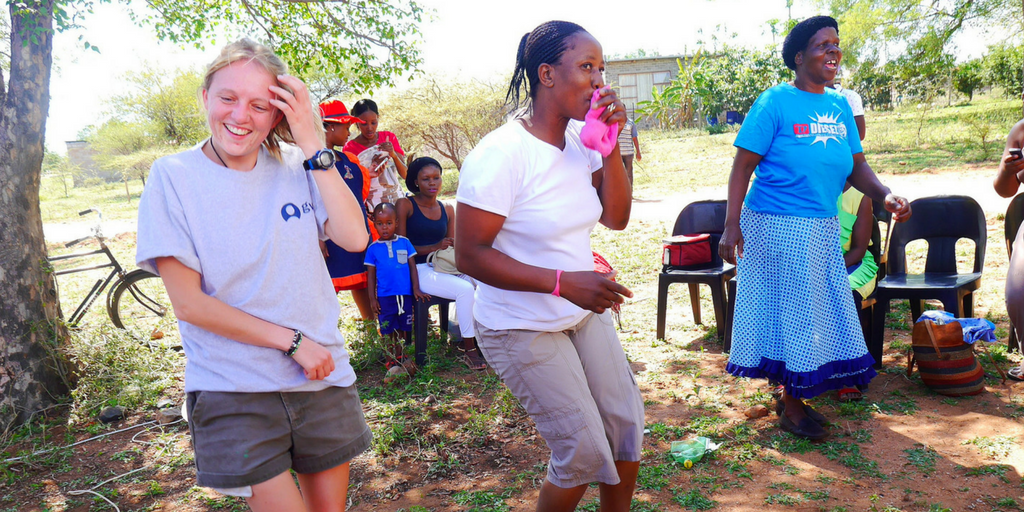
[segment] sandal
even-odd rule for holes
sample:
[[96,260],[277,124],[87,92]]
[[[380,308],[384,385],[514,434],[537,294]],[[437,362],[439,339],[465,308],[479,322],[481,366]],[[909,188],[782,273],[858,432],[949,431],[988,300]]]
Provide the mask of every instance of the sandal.
[[1010,369],[1006,372],[1008,379],[1020,382],[1020,381],[1024,381],[1024,364]]
[[[809,405],[805,403],[803,406],[803,410],[806,416],[810,418],[819,425],[826,426],[830,425],[830,422],[822,414],[815,410]],[[781,418],[785,416],[785,402],[781,400],[777,400],[776,405],[776,414]]]
[[847,402],[860,401],[863,397],[862,393],[859,389],[852,387],[849,387],[838,390],[838,400],[841,402]]
[[828,432],[819,424],[808,416],[804,417],[797,425],[787,416],[784,413],[779,420],[779,426],[783,429],[797,436],[813,440],[822,440],[828,436]]
[[459,360],[471,370],[476,371],[486,370],[488,366],[486,362],[480,353],[478,348],[474,348],[469,350],[459,347],[459,350],[463,353],[459,356]]

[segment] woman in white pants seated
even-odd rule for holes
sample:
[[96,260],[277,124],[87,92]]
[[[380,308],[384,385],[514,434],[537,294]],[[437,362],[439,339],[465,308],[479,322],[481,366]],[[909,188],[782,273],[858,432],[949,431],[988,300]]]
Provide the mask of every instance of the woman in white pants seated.
[[476,346],[473,315],[475,284],[472,278],[464,274],[450,274],[436,271],[431,263],[427,263],[427,257],[432,253],[454,247],[455,219],[454,207],[436,200],[442,186],[442,171],[440,163],[429,157],[422,157],[415,160],[409,165],[406,180],[407,187],[415,195],[397,200],[398,222],[397,233],[409,239],[416,249],[417,267],[420,288],[423,293],[456,301],[456,309],[462,340],[463,360],[472,370],[483,370],[487,365]]

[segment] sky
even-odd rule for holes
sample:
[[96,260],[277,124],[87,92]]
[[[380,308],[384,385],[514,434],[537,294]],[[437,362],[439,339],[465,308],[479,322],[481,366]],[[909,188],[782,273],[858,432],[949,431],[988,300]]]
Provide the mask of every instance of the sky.
[[[518,0],[514,2],[481,2],[477,0],[423,0],[419,2],[433,11],[433,19],[423,24],[421,46],[422,72],[450,77],[489,79],[511,72],[520,38],[539,24],[555,18],[579,23],[602,43],[606,55],[624,55],[640,49],[665,55],[686,54],[696,49],[699,40],[709,41],[714,33],[725,35],[738,34],[735,43],[748,46],[772,43],[766,20],[787,18],[786,0],[631,0],[627,2],[604,0]],[[100,124],[108,118],[106,102],[113,96],[129,92],[121,79],[125,73],[148,66],[170,70],[182,67],[202,67],[216,56],[217,48],[201,51],[158,41],[148,29],[135,26],[119,3],[98,4],[94,13],[84,20],[84,30],[58,34],[54,42],[54,71],[51,82],[51,99],[46,138],[47,149],[65,154],[65,141],[77,140],[82,128]],[[960,47],[965,54],[979,54],[984,48],[984,38],[966,37]],[[797,19],[820,13],[808,2],[798,0],[791,13]],[[100,49],[99,53],[82,48],[81,36]],[[401,78],[396,87],[407,86],[409,80]]]

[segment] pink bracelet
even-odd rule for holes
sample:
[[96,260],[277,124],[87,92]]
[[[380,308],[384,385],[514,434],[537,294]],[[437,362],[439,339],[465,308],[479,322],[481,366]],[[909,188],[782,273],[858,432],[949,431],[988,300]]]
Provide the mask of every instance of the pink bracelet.
[[560,278],[563,272],[562,270],[556,270],[556,284],[553,291],[550,293],[556,297],[560,297]]

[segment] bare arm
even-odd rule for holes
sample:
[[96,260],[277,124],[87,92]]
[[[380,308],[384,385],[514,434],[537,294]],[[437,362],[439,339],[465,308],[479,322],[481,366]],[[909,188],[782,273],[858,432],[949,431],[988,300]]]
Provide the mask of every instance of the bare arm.
[[910,218],[911,212],[909,202],[906,198],[892,194],[891,190],[880,182],[868,163],[863,153],[853,154],[854,166],[848,180],[853,186],[873,200],[881,202],[885,205],[885,209],[894,214],[893,220],[897,222],[903,222]]
[[[210,332],[241,343],[285,351],[290,349],[294,333],[292,328],[271,323],[253,316],[203,292],[200,285],[201,275],[172,257],[163,257],[156,260],[157,267],[171,301],[175,315],[178,319]],[[304,369],[309,380],[319,380],[328,376],[334,369],[333,358],[328,350],[311,339],[304,338],[292,358]]]
[[636,160],[641,162],[642,158],[641,151],[638,139],[637,137],[632,137],[632,142],[634,147],[634,151],[636,155]]
[[[622,230],[627,227],[630,215],[632,199],[632,188],[627,177],[618,143],[610,154],[603,158],[602,168],[593,173],[592,179],[593,185],[597,190],[603,209],[599,222],[612,230]],[[614,90],[607,88],[602,91],[602,96],[596,103],[596,108],[605,109],[599,120],[606,124],[619,123],[619,133],[625,125],[627,118],[624,105],[618,99]],[[607,107],[613,103],[616,107],[614,111],[608,112]]]
[[850,244],[850,250],[844,254],[844,262],[847,267],[860,263],[863,259],[869,245],[872,231],[872,222],[874,222],[873,212],[871,200],[865,196],[862,199],[858,208],[857,217],[852,230]]
[[742,148],[738,148],[734,161],[728,184],[727,211],[724,231],[719,246],[719,253],[723,260],[736,265],[736,257],[742,257],[743,249],[743,237],[739,223],[744,200],[752,174],[763,156]]
[[855,122],[859,132],[859,137],[862,142],[865,138],[866,132],[866,124],[864,115],[855,116]]
[[[338,172],[333,169],[322,171],[314,171],[314,178],[326,208],[329,220],[324,225],[325,231],[334,243],[350,252],[358,252],[364,249],[368,240],[368,234],[363,223],[359,222],[362,216],[362,212],[357,201]],[[291,132],[297,146],[303,151],[305,158],[311,158],[326,145],[323,134],[322,122],[314,113],[307,88],[300,79],[288,75],[283,75],[278,78],[281,83],[290,87],[294,93],[276,85],[269,88],[279,97],[270,101],[287,118]]]
[[431,296],[428,294],[422,293],[419,286],[418,272],[414,258],[409,258],[408,263],[412,288],[414,299],[424,301],[430,300]]
[[1024,145],[1024,119],[1014,125],[1007,137],[1006,145],[999,165],[999,169],[993,184],[996,191],[1001,197],[1013,197],[1017,192],[1021,183],[1018,176],[1024,169],[1024,158],[1016,159],[1009,153],[1009,149],[1014,148],[1021,149]]
[[367,288],[370,308],[376,316],[380,314],[380,306],[377,297],[376,274],[376,267],[371,265],[366,265],[367,273]]
[[[552,292],[556,285],[556,271],[523,263],[495,249],[493,243],[504,223],[505,217],[461,203],[456,208],[457,221],[456,225],[456,266],[463,272],[489,285],[506,290],[533,292],[547,294]],[[623,286],[593,271],[563,272],[559,282],[560,296],[585,309],[601,313],[614,304],[623,302],[623,296],[632,297],[632,292]]]

